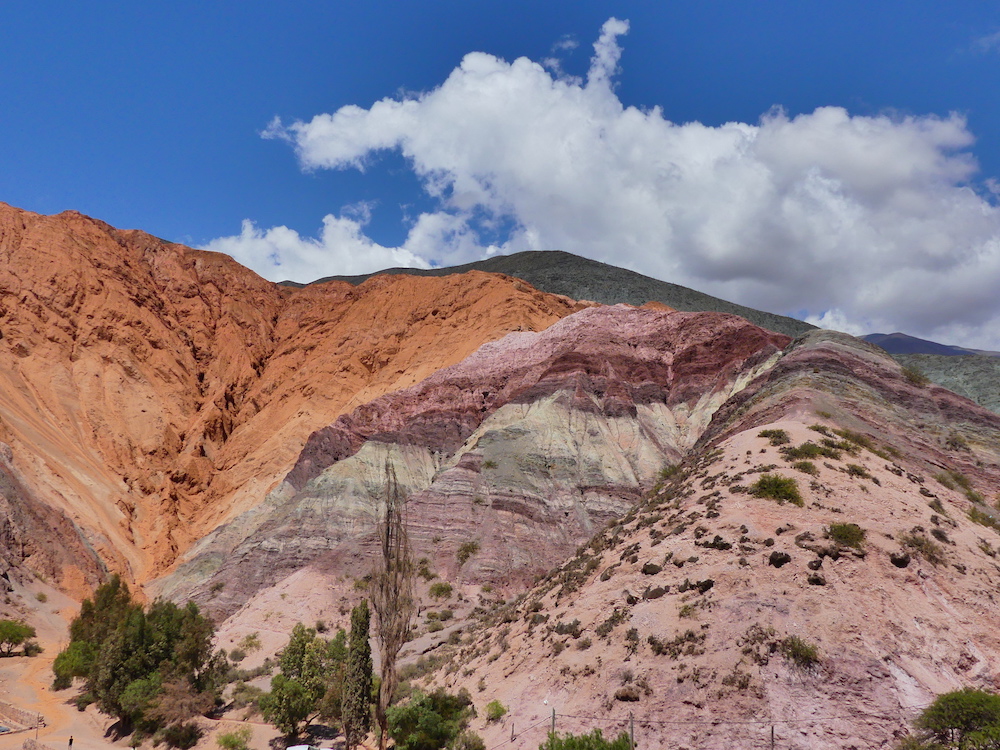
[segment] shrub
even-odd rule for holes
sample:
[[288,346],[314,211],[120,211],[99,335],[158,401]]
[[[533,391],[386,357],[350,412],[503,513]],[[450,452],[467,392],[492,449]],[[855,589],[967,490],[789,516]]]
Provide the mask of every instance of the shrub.
[[796,447],[785,447],[781,448],[781,452],[784,457],[789,460],[803,460],[814,459],[822,457],[838,460],[841,458],[841,451],[832,445],[821,445],[808,441]]
[[780,644],[780,649],[783,656],[798,667],[806,669],[816,665],[821,661],[816,646],[805,641],[797,636],[793,635],[782,640]]
[[462,690],[456,695],[449,694],[441,688],[427,695],[417,691],[407,703],[390,707],[387,712],[390,736],[395,740],[397,750],[435,750],[449,746],[462,732],[475,712],[470,695],[466,690]]
[[918,387],[924,387],[931,382],[924,372],[918,367],[914,365],[907,365],[902,368],[902,373],[904,377],[909,383]]
[[781,504],[787,501],[799,506],[804,506],[804,502],[798,490],[797,483],[794,478],[789,478],[774,474],[763,474],[750,488],[750,493],[756,496],[775,500]]
[[945,560],[944,550],[939,544],[923,536],[913,533],[904,533],[899,536],[900,543],[918,553],[928,562],[936,566],[943,563]]
[[194,721],[182,723],[174,724],[161,730],[162,739],[172,748],[178,748],[181,750],[188,750],[196,745],[202,734],[202,730]]
[[809,461],[799,461],[793,464],[793,468],[797,470],[812,476],[817,476],[819,473],[817,468],[813,462]]
[[560,635],[570,635],[574,638],[578,638],[581,634],[581,624],[578,618],[568,623],[562,622],[558,623],[554,628],[554,632]]
[[604,738],[600,729],[594,729],[591,733],[577,736],[570,734],[561,735],[555,732],[549,734],[546,742],[539,746],[539,750],[631,750],[631,744],[629,735],[623,731],[613,741]]
[[251,729],[247,726],[243,726],[232,732],[222,733],[216,737],[216,741],[221,750],[248,750],[248,743],[251,737]]
[[451,746],[451,750],[486,750],[485,743],[481,737],[474,732],[467,730],[463,730],[459,734]]
[[862,466],[852,463],[847,464],[845,471],[850,477],[871,478],[871,476],[867,470]]
[[428,592],[432,599],[439,600],[447,600],[452,596],[453,590],[451,583],[440,581],[434,583],[430,585]]
[[790,438],[787,432],[783,429],[766,429],[757,434],[760,437],[768,438],[772,446],[778,446],[786,444],[790,442]]
[[507,708],[498,700],[494,700],[486,705],[485,712],[487,721],[491,723],[500,721],[507,712]]
[[791,561],[791,556],[785,552],[775,551],[770,554],[768,560],[769,564],[774,567],[779,568]]
[[832,540],[842,545],[860,549],[866,535],[866,531],[856,524],[852,523],[834,523],[829,526],[827,533]]
[[480,545],[478,541],[473,540],[464,543],[457,549],[456,556],[460,565],[464,565],[474,554],[478,553],[480,549]]

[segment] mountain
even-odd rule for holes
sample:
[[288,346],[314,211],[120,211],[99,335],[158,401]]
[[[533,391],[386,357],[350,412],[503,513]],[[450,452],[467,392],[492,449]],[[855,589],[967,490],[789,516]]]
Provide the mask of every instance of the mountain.
[[883,349],[891,354],[931,354],[943,356],[959,356],[975,354],[972,350],[956,347],[914,337],[897,332],[890,334],[873,333],[865,335],[862,339]]
[[[199,543],[161,590],[171,596],[192,597],[221,619],[306,566],[321,567],[349,588],[371,568],[375,525],[389,462],[409,496],[410,533],[416,554],[440,576],[457,585],[484,585],[513,596],[609,522],[626,513],[655,482],[663,467],[676,462],[698,439],[717,408],[774,360],[789,338],[755,327],[738,317],[711,313],[685,313],[615,306],[581,310],[539,333],[512,333],[410,388],[381,396],[312,434],[286,480],[266,500]],[[476,550],[463,561],[462,548]]]
[[636,276],[561,254],[532,254],[510,260],[598,301],[628,294],[644,306],[600,304],[537,289],[521,277],[474,269],[426,275],[397,273],[293,287],[269,283],[228,258],[111,227],[75,212],[43,217],[0,204],[0,588],[0,612],[45,624],[47,655],[58,651],[57,617],[97,583],[117,571],[151,597],[197,602],[217,622],[217,645],[231,650],[254,632],[264,648],[243,662],[253,668],[283,646],[295,622],[346,625],[351,607],[363,598],[377,545],[373,532],[391,471],[408,494],[407,519],[416,557],[421,614],[404,659],[414,685],[468,689],[479,709],[497,699],[510,709],[504,721],[475,725],[490,746],[537,747],[554,715],[559,731],[617,733],[633,715],[640,746],[764,747],[771,726],[782,747],[887,747],[932,696],[964,685],[996,687],[1000,652],[995,623],[1000,568],[1000,520],[993,505],[1000,482],[1000,416],[903,368],[882,349],[844,334],[810,330],[791,336],[723,311],[685,311],[635,292]]
[[[677,310],[719,312],[738,315],[758,326],[794,337],[814,329],[812,325],[796,319],[746,307],[674,284],[654,279],[631,271],[559,251],[526,251],[447,268],[423,269],[395,268],[379,271],[378,274],[398,274],[428,276],[443,276],[476,270],[512,276],[523,280],[540,290],[580,300],[588,300],[607,305],[623,303],[639,306],[651,301],[657,301]],[[312,283],[323,283],[334,280],[355,284],[361,283],[376,274],[326,277]],[[283,285],[299,288],[303,285],[286,280]]]
[[585,305],[539,292],[512,278],[473,272],[458,279],[384,276],[357,286],[333,282],[296,291],[267,282],[228,257],[167,243],[139,231],[122,231],[74,212],[45,217],[0,204],[0,436],[14,493],[44,507],[19,520],[9,516],[6,550],[21,549],[13,540],[31,536],[40,518],[51,516],[70,531],[68,544],[86,552],[70,562],[41,548],[6,557],[8,567],[26,567],[80,593],[89,590],[100,570],[109,569],[141,583],[165,571],[193,544],[226,520],[258,504],[291,468],[309,435],[359,404],[417,382],[511,331],[540,330]]
[[773,726],[778,746],[810,748],[889,747],[934,695],[966,685],[995,689],[1000,645],[995,630],[1000,522],[990,504],[1000,477],[1000,418],[941,388],[912,384],[887,355],[843,334],[816,331],[786,350],[777,362],[723,404],[675,473],[522,597],[482,610],[478,626],[458,644],[439,646],[433,683],[499,700],[509,708],[512,726],[486,728],[488,746],[516,736],[511,748],[537,747],[553,714],[560,731],[604,730],[606,735],[628,728],[632,715],[639,746],[717,748],[766,746]]

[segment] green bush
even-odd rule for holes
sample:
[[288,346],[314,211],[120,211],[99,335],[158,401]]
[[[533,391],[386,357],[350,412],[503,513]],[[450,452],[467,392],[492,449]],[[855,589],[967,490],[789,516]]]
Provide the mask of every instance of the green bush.
[[903,533],[898,537],[899,541],[902,545],[911,549],[918,553],[928,562],[936,566],[942,564],[945,560],[944,550],[939,544],[923,536],[913,533]]
[[828,534],[831,539],[839,544],[859,549],[864,541],[866,534],[865,530],[856,524],[852,523],[832,523],[828,529]]
[[905,379],[911,384],[920,387],[924,387],[931,382],[924,372],[918,367],[914,365],[909,365],[902,368],[902,373]]
[[457,549],[456,556],[460,565],[464,565],[474,554],[478,553],[480,549],[480,545],[478,541],[473,540],[464,543]]
[[550,733],[546,742],[539,746],[539,750],[631,750],[631,743],[629,735],[623,731],[613,741],[604,738],[600,729],[594,729],[591,733],[577,736],[568,733],[561,735],[555,732]]
[[790,438],[787,432],[783,429],[766,429],[757,434],[760,437],[768,438],[772,446],[778,446],[786,444],[790,442]]
[[457,739],[475,713],[469,693],[463,689],[455,696],[441,689],[428,694],[416,690],[407,703],[390,707],[387,712],[390,736],[394,739],[398,750],[436,750],[447,747]]
[[436,600],[448,600],[452,595],[453,589],[450,583],[442,581],[439,581],[432,584],[429,588],[428,592],[431,597]]
[[786,501],[798,506],[804,506],[804,502],[799,492],[795,479],[773,474],[763,474],[749,489],[750,493],[758,497],[772,499],[782,504]]
[[816,476],[820,473],[814,463],[810,461],[798,461],[792,465],[794,469],[812,476]]
[[491,723],[500,721],[507,712],[507,708],[502,703],[497,700],[494,700],[486,705],[485,710],[487,721]]
[[243,726],[232,732],[222,733],[216,737],[216,741],[221,750],[248,750],[248,743],[251,737],[251,729],[247,726]]
[[783,656],[797,666],[806,669],[816,665],[821,661],[816,646],[805,641],[797,636],[793,635],[784,639],[780,644],[780,649]]
[[785,447],[781,448],[781,452],[784,457],[789,460],[805,460],[816,459],[822,457],[838,460],[841,458],[841,450],[833,445],[821,445],[808,441],[796,447]]

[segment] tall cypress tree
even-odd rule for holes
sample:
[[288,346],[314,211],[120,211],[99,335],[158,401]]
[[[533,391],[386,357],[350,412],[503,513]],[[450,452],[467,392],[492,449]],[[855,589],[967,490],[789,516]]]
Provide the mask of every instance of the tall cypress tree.
[[342,713],[346,746],[348,750],[354,749],[367,734],[371,725],[371,715],[370,704],[372,688],[372,666],[371,649],[369,641],[370,613],[367,600],[363,600],[359,605],[352,610],[347,665],[344,678],[345,682],[342,703]]

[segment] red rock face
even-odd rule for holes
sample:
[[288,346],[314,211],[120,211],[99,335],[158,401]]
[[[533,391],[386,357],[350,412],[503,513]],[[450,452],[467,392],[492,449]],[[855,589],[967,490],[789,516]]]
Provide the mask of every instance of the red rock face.
[[308,435],[345,411],[394,389],[409,386],[511,330],[540,330],[582,306],[564,298],[543,294],[511,278],[479,273],[445,278],[375,277],[357,288],[338,282],[292,291],[263,280],[228,257],[168,243],[138,231],[121,231],[74,212],[44,217],[0,204],[0,440],[11,447],[14,463],[38,498],[71,518],[110,567],[140,581],[166,568],[193,542],[231,516],[253,505],[289,470]]

